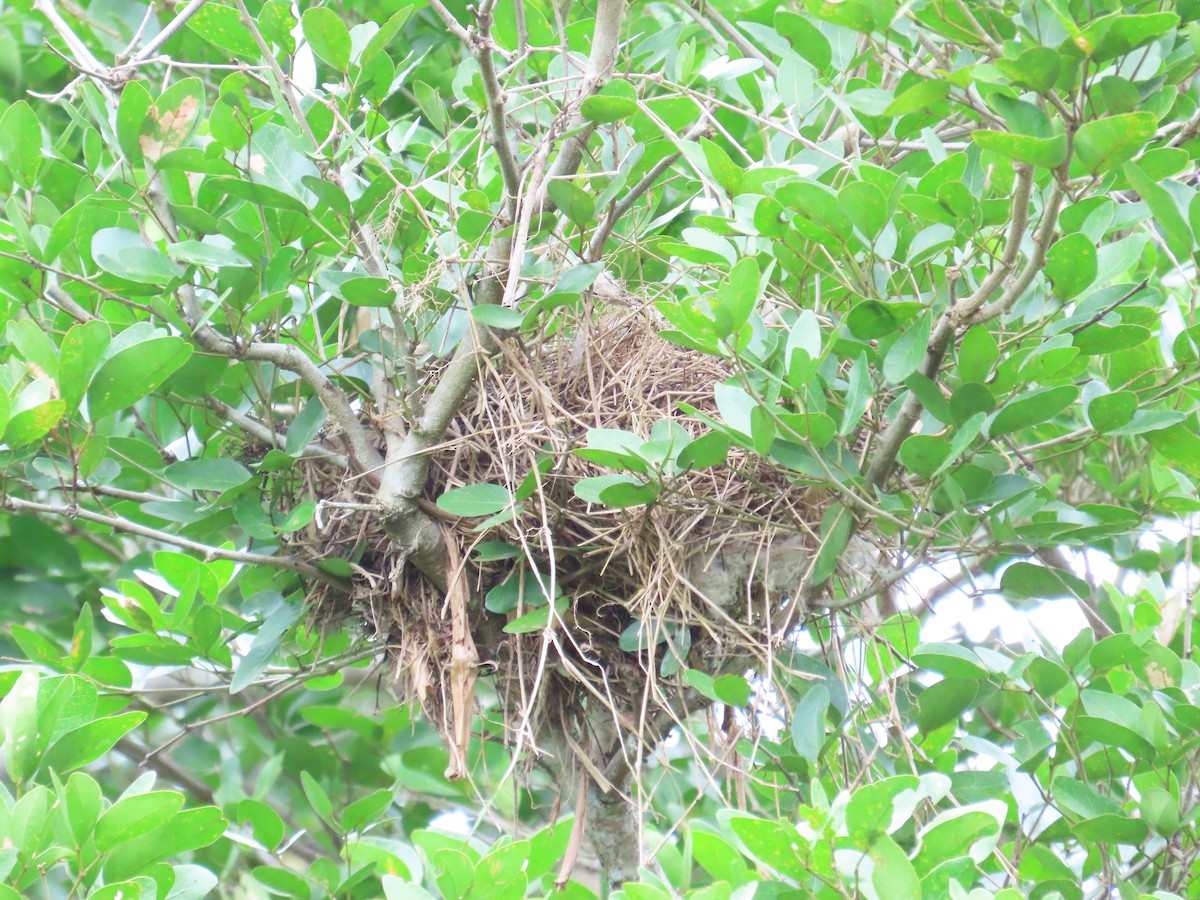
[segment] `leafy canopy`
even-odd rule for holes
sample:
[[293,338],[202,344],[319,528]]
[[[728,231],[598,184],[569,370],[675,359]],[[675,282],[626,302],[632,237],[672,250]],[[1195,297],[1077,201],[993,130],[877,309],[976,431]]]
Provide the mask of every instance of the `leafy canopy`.
[[[5,667],[1,675],[0,897],[497,898],[622,891],[624,897],[1178,898],[1197,895],[1194,736],[1200,724],[1200,673],[1192,658],[1193,515],[1200,506],[1200,325],[1196,320],[1198,4],[1069,0],[810,0],[789,4],[512,0],[416,4],[247,2],[53,4],[0,3],[0,531]],[[540,359],[585,359],[602,387],[633,358],[652,374],[621,388],[657,417],[587,419]],[[1079,610],[1082,631],[1026,632],[1025,646],[930,621],[929,609],[967,597],[1001,609],[1005,625],[1039,609]],[[664,564],[625,593],[612,590],[612,568],[646,556]],[[682,535],[661,524],[690,509],[708,529]],[[762,538],[703,555],[720,532]]]

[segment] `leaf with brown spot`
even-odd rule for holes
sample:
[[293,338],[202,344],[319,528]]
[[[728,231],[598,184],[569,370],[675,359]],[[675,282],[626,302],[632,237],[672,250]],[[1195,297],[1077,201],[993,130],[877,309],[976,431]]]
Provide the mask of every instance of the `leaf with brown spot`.
[[167,152],[181,147],[188,143],[196,133],[204,115],[205,101],[203,83],[197,78],[188,78],[177,83],[164,92],[148,109],[141,126],[138,143],[141,151],[148,160],[154,162]]

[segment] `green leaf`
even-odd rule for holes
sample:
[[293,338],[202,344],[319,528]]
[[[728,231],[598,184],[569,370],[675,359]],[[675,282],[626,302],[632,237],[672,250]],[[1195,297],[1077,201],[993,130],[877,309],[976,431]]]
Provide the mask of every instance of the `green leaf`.
[[1095,356],[1106,355],[1139,346],[1150,339],[1152,333],[1145,326],[1133,324],[1124,324],[1113,326],[1107,326],[1100,324],[1092,324],[1074,336],[1073,342],[1083,356]]
[[452,515],[467,517],[489,516],[507,508],[513,503],[513,496],[507,488],[494,484],[474,484],[452,489],[438,497],[437,506]]
[[40,124],[33,110],[25,100],[21,99],[9,106],[0,117],[0,159],[6,164],[17,183],[27,190],[34,190],[42,166],[43,158],[43,137]]
[[546,604],[520,616],[505,625],[503,631],[509,634],[523,634],[536,632],[544,630],[553,622],[558,620],[565,612],[570,600],[564,596],[560,596],[551,604]]
[[66,404],[60,399],[53,399],[12,413],[5,426],[3,441],[13,448],[19,448],[43,439],[59,422],[66,412]]
[[717,337],[724,337],[738,333],[749,320],[759,295],[760,273],[756,258],[747,257],[740,260],[731,270],[728,277],[718,288],[713,308]]
[[660,485],[654,482],[646,483],[637,483],[629,481],[621,481],[604,486],[599,493],[599,499],[601,503],[612,508],[626,508],[643,505],[653,502],[657,497],[660,491]]
[[231,6],[226,6],[216,3],[206,3],[201,7],[188,19],[187,24],[190,29],[207,41],[245,62],[253,62],[258,60],[260,55],[258,46],[250,30],[242,21],[239,11]]
[[174,791],[157,791],[125,797],[115,803],[99,817],[94,834],[96,849],[101,852],[111,850],[121,844],[157,828],[174,815],[183,805],[183,795]]
[[292,9],[292,4],[286,0],[268,0],[262,7],[258,17],[258,27],[264,38],[270,43],[272,42],[290,56],[295,54],[296,44],[292,32],[298,24]]
[[326,410],[320,400],[313,396],[304,406],[288,426],[285,442],[285,451],[292,456],[299,456],[313,442],[327,418]]
[[1084,233],[1073,233],[1056,242],[1046,254],[1045,271],[1052,284],[1054,295],[1063,300],[1070,300],[1078,295],[1095,281],[1098,271],[1096,243]]
[[44,765],[49,769],[61,774],[95,761],[110,751],[119,740],[143,722],[148,714],[144,712],[129,712],[94,720],[70,732],[55,742],[46,755]]
[[180,263],[203,266],[211,268],[230,267],[237,268],[250,267],[252,262],[232,247],[224,246],[211,240],[203,241],[190,240],[168,245],[166,251],[170,258]]
[[805,863],[807,843],[794,826],[788,822],[774,821],[755,818],[740,813],[728,819],[728,827],[755,859],[781,874],[801,881],[810,876]]
[[833,574],[843,551],[848,542],[853,522],[853,514],[846,508],[839,504],[833,504],[827,509],[822,518],[820,534],[821,543],[811,571],[811,580],[813,584],[821,584]]
[[36,766],[39,746],[37,704],[39,677],[36,668],[25,668],[0,703],[0,735],[3,739],[3,760],[10,779],[17,784],[22,784],[31,776]]
[[1041,656],[1032,655],[1028,666],[1025,671],[1025,676],[1035,691],[1044,698],[1051,699],[1070,681],[1070,675],[1060,664]]
[[1066,136],[1061,134],[1052,137],[1040,138],[1030,136],[990,130],[977,130],[972,133],[973,140],[983,149],[994,152],[1006,158],[1037,167],[1054,168],[1062,164],[1067,158],[1068,145]]
[[58,366],[58,380],[60,395],[68,412],[72,412],[77,408],[89,386],[106,349],[111,341],[111,332],[107,324],[101,320],[97,319],[72,326],[63,337]]
[[699,143],[709,168],[718,184],[731,196],[735,196],[739,193],[743,177],[743,171],[719,145],[706,138],[700,138]]
[[922,896],[921,882],[906,854],[890,836],[884,835],[878,838],[867,853],[874,863],[871,879],[878,896],[885,896],[892,900],[921,900]]
[[[241,190],[235,195],[254,200],[263,195],[254,189],[264,187],[299,202],[286,207],[302,211],[315,201],[314,194],[303,184],[306,177],[320,178],[320,173],[315,164],[308,158],[298,137],[287,129],[271,121],[255,131],[250,140],[249,166],[252,182],[230,179],[220,180],[221,188],[230,191]],[[307,11],[334,14],[326,8],[314,8]]]
[[957,644],[942,642],[922,643],[912,651],[912,660],[914,664],[951,678],[969,679],[974,678],[985,678],[990,674],[977,654],[967,648]]
[[595,201],[590,195],[567,179],[557,179],[550,182],[547,188],[547,192],[556,205],[578,226],[585,227],[592,223],[595,215]]
[[741,708],[745,707],[749,704],[752,694],[751,687],[747,679],[739,675],[726,674],[715,678],[713,684],[713,690],[717,698],[722,702],[728,705]]
[[273,850],[283,841],[285,826],[280,816],[273,808],[258,800],[247,798],[237,803],[236,814],[238,823],[249,823],[254,837],[269,850]]
[[838,197],[841,208],[853,223],[868,240],[874,241],[885,228],[889,220],[887,200],[880,188],[873,184],[862,181],[853,181],[846,184],[839,192]]
[[775,29],[779,35],[785,38],[797,53],[819,70],[827,68],[832,63],[832,50],[828,38],[804,16],[781,7],[775,10],[774,19]]
[[882,371],[886,379],[893,384],[899,384],[915,372],[924,360],[932,329],[932,313],[926,313],[902,333],[889,350],[884,360]]
[[858,0],[805,0],[805,6],[812,15],[827,22],[864,33],[871,33],[877,26],[869,6]]
[[813,684],[805,693],[794,710],[791,731],[793,744],[798,754],[813,764],[817,761],[825,741],[826,733],[825,725],[826,714],[830,701],[829,690],[822,684]]
[[1103,434],[1124,426],[1132,420],[1138,406],[1137,395],[1129,391],[1118,391],[1097,396],[1088,403],[1085,412],[1088,422],[1099,433]]
[[979,682],[973,679],[947,678],[922,691],[917,698],[915,710],[915,720],[919,728],[927,734],[959,718],[963,712],[973,705],[980,691]]
[[1106,814],[1074,825],[1072,830],[1081,840],[1094,843],[1107,844],[1117,844],[1133,846],[1143,846],[1149,835],[1149,827],[1145,821],[1114,814]]
[[328,7],[310,7],[302,12],[301,21],[305,37],[317,56],[340,72],[346,72],[349,66],[351,47],[351,40],[349,31],[339,15]]
[[142,128],[153,102],[153,98],[144,81],[132,80],[122,89],[117,113],[117,135],[120,148],[131,162],[137,164],[143,161],[140,139]]
[[1001,578],[1001,589],[1006,593],[1017,598],[1049,599],[1055,597],[1072,597],[1088,598],[1092,594],[1086,582],[1073,574],[1062,570],[1026,562],[1015,562],[1005,569]]
[[1050,47],[1036,46],[1024,50],[1016,60],[1000,59],[995,63],[1013,83],[1039,93],[1048,93],[1057,82],[1060,70],[1060,54]]
[[471,317],[487,327],[506,330],[520,327],[526,316],[519,310],[500,306],[493,304],[472,307],[470,311]]
[[642,486],[646,483],[638,478],[632,476],[620,474],[611,474],[580,479],[573,487],[574,494],[580,499],[588,503],[604,503],[602,493],[609,488],[620,485],[627,485],[637,488]]
[[364,68],[395,39],[414,11],[416,7],[409,5],[402,8],[391,16],[370,39],[358,59],[358,64]]
[[[218,808],[208,806],[179,812],[151,831],[124,842],[112,852],[104,867],[105,877],[130,877],[145,871],[153,864],[213,844],[225,834],[227,824]],[[180,887],[179,867],[176,866],[175,890]],[[204,869],[202,875],[209,875]]]
[[583,117],[596,124],[605,124],[618,121],[633,115],[638,111],[638,103],[635,89],[625,81],[617,80],[608,83],[597,94],[587,97],[580,106],[580,112]]
[[1190,258],[1195,243],[1191,228],[1169,191],[1150,178],[1137,163],[1129,162],[1122,167],[1122,173],[1148,206],[1153,214],[1156,226],[1166,239],[1167,246],[1178,262]]
[[343,299],[352,306],[379,308],[390,308],[396,301],[396,290],[388,279],[377,277],[362,276],[347,279],[338,286]]
[[989,433],[993,438],[1008,434],[1022,428],[1039,424],[1053,418],[1075,402],[1079,393],[1078,389],[1070,385],[1062,385],[1057,387],[1026,392],[1008,403],[997,412],[991,422]]
[[1085,171],[1094,174],[1102,174],[1133,158],[1154,135],[1157,125],[1156,117],[1150,112],[1134,112],[1086,122],[1079,129],[1075,138],[1076,157]]
[[996,339],[985,325],[975,325],[968,330],[960,343],[957,358],[957,372],[963,382],[973,382],[982,383],[986,382],[991,371],[999,357],[999,351]]
[[1169,33],[1180,24],[1180,16],[1169,12],[1160,12],[1132,15],[1115,13],[1097,18],[1084,27],[1075,42],[1095,62],[1101,62],[1123,56]]
[[189,490],[224,491],[243,484],[253,477],[248,469],[236,460],[225,458],[198,458],[175,463],[167,467],[164,474],[171,483],[181,488]]
[[[140,150],[146,160],[156,162],[166,153],[186,145],[198,131],[204,118],[205,98],[203,83],[197,78],[186,78],[175,83],[162,94],[148,109],[140,127],[138,139]],[[201,9],[215,10],[224,8],[211,3]]]
[[701,470],[724,464],[727,460],[730,448],[730,441],[726,436],[716,432],[710,432],[688,443],[680,452],[676,461],[678,468],[683,471]]
[[102,228],[92,236],[91,253],[97,265],[106,272],[129,281],[154,285],[168,285],[184,275],[185,270],[156,249],[147,245],[137,232],[122,228]]
[[385,789],[380,789],[369,795],[361,798],[351,803],[342,814],[342,827],[347,832],[355,831],[365,824],[373,824],[391,805],[394,799],[392,791]]
[[332,803],[326,791],[308,771],[301,771],[300,776],[303,791],[312,808],[324,822],[336,828],[337,824],[333,811]]
[[883,113],[887,116],[900,116],[938,106],[950,94],[951,84],[947,81],[925,79],[897,95]]
[[265,590],[251,599],[258,601],[262,598],[273,598],[274,602],[265,617],[245,655],[237,666],[229,688],[229,694],[236,694],[250,686],[275,657],[287,633],[304,612],[303,604],[289,601],[277,593]]

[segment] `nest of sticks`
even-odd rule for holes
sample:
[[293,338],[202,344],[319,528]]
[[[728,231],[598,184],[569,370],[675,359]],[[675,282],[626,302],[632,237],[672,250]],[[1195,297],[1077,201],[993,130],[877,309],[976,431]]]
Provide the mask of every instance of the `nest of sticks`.
[[[660,322],[641,310],[624,310],[577,324],[575,332],[531,346],[506,340],[433,461],[428,498],[463,485],[493,483],[517,493],[532,477],[537,483],[512,516],[480,531],[478,519],[446,520],[448,550],[466,606],[479,666],[494,669],[512,730],[535,735],[548,715],[563,723],[573,706],[604,706],[612,720],[644,728],[647,709],[676,722],[690,704],[680,674],[689,667],[714,675],[757,668],[808,614],[795,600],[818,544],[817,531],[828,497],[734,447],[724,465],[672,475],[653,504],[622,509],[583,501],[573,491],[580,479],[613,472],[577,455],[591,428],[618,429],[649,439],[656,424],[669,420],[696,439],[710,428],[681,409],[680,403],[717,418],[712,387],[733,375],[724,361],[673,344],[659,336]],[[402,697],[417,699],[450,734],[455,628],[447,594],[402,564],[378,521],[349,513],[327,515],[321,541],[329,554],[358,559],[352,595],[314,594],[317,617],[324,620],[358,616],[369,634],[387,642]],[[560,594],[553,627],[515,635],[503,631],[506,623]],[[516,608],[503,614],[484,609],[484,598],[511,578],[521,578]]]

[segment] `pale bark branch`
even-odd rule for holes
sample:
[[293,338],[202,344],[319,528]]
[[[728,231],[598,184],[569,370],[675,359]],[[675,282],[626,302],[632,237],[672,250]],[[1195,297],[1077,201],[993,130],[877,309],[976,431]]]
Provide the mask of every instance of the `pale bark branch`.
[[[286,445],[286,438],[265,424],[255,420],[213,397],[206,397],[206,402],[209,407],[248,434],[276,449],[284,449]],[[345,455],[318,444],[310,444],[299,453],[302,458],[317,458],[327,460],[339,468],[349,468],[349,461]]]
[[221,559],[244,564],[259,565],[286,571],[338,585],[344,585],[343,581],[308,563],[286,556],[274,556],[258,553],[211,546],[138,523],[120,516],[95,512],[73,505],[62,505],[43,503],[7,496],[0,499],[0,508],[6,508],[15,512],[38,513],[65,517],[104,525],[116,531],[141,537],[201,554],[206,560]]
[[177,33],[189,19],[197,13],[207,0],[192,0],[181,10],[143,47],[130,60],[128,65],[136,66],[154,57],[161,47]]
[[[245,343],[222,334],[204,322],[205,315],[198,307],[192,285],[184,284],[178,289],[185,318],[192,329],[192,338],[206,351],[235,359],[270,363],[295,374],[309,386],[342,432],[357,472],[368,473],[377,470],[383,461],[368,439],[366,430],[351,405],[348,395],[334,384],[309,356],[297,346],[280,343],[251,341]],[[178,240],[178,228],[156,172],[147,191],[147,196],[157,220],[171,240]]]
[[545,187],[553,179],[576,174],[581,164],[584,150],[596,126],[582,117],[579,110],[584,100],[593,95],[610,79],[615,63],[620,40],[625,0],[598,0],[591,50],[578,96],[564,112],[569,116],[570,123],[566,129],[570,134],[564,141],[535,200],[535,207],[542,208],[546,202]]
[[[1011,218],[1005,246],[1000,260],[971,295],[950,305],[938,320],[930,340],[920,372],[932,380],[936,380],[937,373],[962,323],[973,318],[1002,285],[1016,264],[1020,253],[1020,245],[1028,228],[1029,216],[1028,208],[1032,190],[1033,171],[1029,166],[1018,165],[1014,187]],[[881,436],[866,476],[868,484],[879,487],[886,481],[894,466],[901,444],[910,434],[924,407],[914,392],[909,392],[902,404],[900,411]],[[1039,258],[1036,268],[1032,259],[1026,270],[1030,280],[1042,266]],[[1058,218],[1045,211],[1052,228]],[[1062,191],[1055,181],[1052,192]]]

